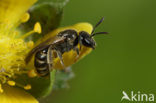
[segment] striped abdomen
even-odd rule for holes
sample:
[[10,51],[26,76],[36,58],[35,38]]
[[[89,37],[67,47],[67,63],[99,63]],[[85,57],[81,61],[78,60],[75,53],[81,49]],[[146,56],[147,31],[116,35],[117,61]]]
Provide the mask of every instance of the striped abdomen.
[[50,70],[49,72],[50,69],[48,64],[47,63],[47,53],[48,49],[46,49],[36,52],[35,56],[34,65],[38,74],[41,76],[45,76],[49,75]]

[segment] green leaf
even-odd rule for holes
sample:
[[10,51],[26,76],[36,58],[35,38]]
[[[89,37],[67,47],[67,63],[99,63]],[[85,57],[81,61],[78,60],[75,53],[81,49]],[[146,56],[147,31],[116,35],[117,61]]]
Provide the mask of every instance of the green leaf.
[[31,17],[29,21],[28,20],[27,25],[32,26],[33,28],[33,26],[37,21],[40,22],[40,23],[42,27],[42,33],[45,34],[58,27],[60,23],[62,16],[63,10],[56,6],[52,3],[45,3],[37,5],[30,9],[30,13]]
[[26,75],[23,75],[21,76],[17,79],[15,79],[16,82],[21,84],[24,85],[31,84],[32,88],[32,89],[26,91],[28,92],[33,95],[33,96],[37,98],[41,98],[45,97],[50,94],[50,93],[52,90],[52,89],[54,82],[55,78],[55,74],[56,70],[53,70],[48,77],[40,77],[30,78]]

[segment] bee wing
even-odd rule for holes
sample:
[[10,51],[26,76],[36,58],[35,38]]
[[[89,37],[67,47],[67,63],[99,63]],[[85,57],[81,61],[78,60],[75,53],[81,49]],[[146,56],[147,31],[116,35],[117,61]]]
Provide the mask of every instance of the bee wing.
[[47,62],[49,70],[49,72],[52,71],[53,61],[53,56],[54,50],[51,48],[53,48],[51,44],[48,49],[47,56]]
[[38,45],[30,51],[25,59],[26,64],[30,61],[34,53],[35,53],[48,47],[51,45],[53,45],[57,43],[63,42],[65,39],[65,37],[61,37],[55,36],[57,37],[50,38],[43,42]]

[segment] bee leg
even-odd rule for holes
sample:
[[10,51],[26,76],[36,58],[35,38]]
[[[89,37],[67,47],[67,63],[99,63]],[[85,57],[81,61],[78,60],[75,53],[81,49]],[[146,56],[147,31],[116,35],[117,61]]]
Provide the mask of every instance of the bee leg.
[[82,48],[82,43],[80,41],[79,45],[80,43],[80,51]]
[[79,49],[80,48],[76,47],[74,49],[75,52],[76,50],[77,56],[76,58],[78,58],[80,53],[79,54]]
[[49,70],[52,70],[52,66],[53,60],[52,62],[53,56],[52,57],[53,53],[52,47],[51,45],[48,49],[47,56],[47,63],[49,67]]
[[65,67],[65,66],[63,62],[62,53],[59,51],[57,51],[57,56],[58,56],[63,67],[64,69]]
[[[82,41],[81,40],[77,41],[79,42],[80,48],[79,50],[81,50],[82,46]],[[79,37],[79,39],[80,39],[80,38]]]

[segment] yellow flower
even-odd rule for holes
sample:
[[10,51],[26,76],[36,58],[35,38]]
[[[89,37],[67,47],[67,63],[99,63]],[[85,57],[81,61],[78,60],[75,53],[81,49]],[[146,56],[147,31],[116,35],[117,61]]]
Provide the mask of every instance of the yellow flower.
[[[38,101],[32,96],[26,92],[18,88],[12,87],[16,85],[17,85],[22,87],[26,89],[30,89],[29,84],[23,86],[12,80],[17,77],[17,76],[26,72],[25,67],[24,69],[25,65],[24,59],[27,53],[31,48],[31,46],[32,42],[25,42],[21,36],[20,38],[20,32],[16,30],[16,27],[20,24],[27,21],[29,19],[29,15],[26,12],[29,8],[32,5],[37,1],[35,0],[0,0],[0,46],[0,95],[1,103],[38,103]],[[27,35],[36,31],[33,30],[28,33],[27,34]]]
[[[23,85],[13,80],[17,78],[21,75],[28,74],[29,77],[33,77],[38,75],[34,72],[35,69],[33,65],[33,61],[34,57],[29,63],[29,65],[25,65],[25,59],[29,51],[38,44],[46,40],[47,38],[56,36],[59,32],[64,30],[67,29],[73,29],[77,31],[78,32],[83,30],[89,33],[91,33],[91,32],[93,28],[91,24],[87,23],[79,23],[72,26],[67,27],[59,28],[49,33],[43,38],[39,39],[35,44],[35,46],[33,41],[27,41],[27,43],[24,39],[28,36],[36,32],[40,34],[42,31],[41,32],[41,27],[39,22],[36,22],[36,24],[34,24],[34,29],[31,31],[25,34],[21,34],[21,33],[17,28],[20,24],[28,21],[30,17],[30,15],[26,12],[29,8],[31,6],[37,1],[35,0],[0,0],[0,52],[0,95],[1,103],[38,103],[38,102],[35,98],[25,91],[23,90],[27,90],[32,89],[31,84],[27,83]],[[70,66],[79,60],[87,54],[91,52],[91,50],[93,49],[82,46],[79,57],[77,57],[77,53],[76,52],[72,50],[69,52],[63,54],[63,60],[66,67]],[[64,69],[61,64],[59,58],[55,58],[57,59],[54,59],[54,68],[59,69]],[[15,87],[15,86],[23,88],[23,89],[16,88]]]

